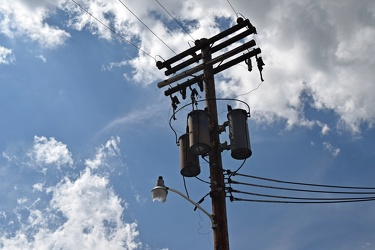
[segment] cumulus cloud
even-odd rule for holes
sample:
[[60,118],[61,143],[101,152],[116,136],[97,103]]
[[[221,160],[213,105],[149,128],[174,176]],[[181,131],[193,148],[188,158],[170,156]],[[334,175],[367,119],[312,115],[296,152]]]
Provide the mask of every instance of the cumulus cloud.
[[103,145],[97,149],[97,153],[93,159],[86,159],[85,162],[86,166],[91,169],[96,169],[100,166],[106,165],[106,164],[105,160],[109,157],[119,156],[120,155],[120,151],[118,147],[119,142],[120,144],[120,139],[121,138],[117,137],[116,138],[112,137],[105,145]]
[[[196,4],[195,1],[187,1],[172,3],[168,1],[168,8],[171,14],[183,24],[185,30],[189,30],[189,35],[178,25],[172,28],[170,24],[174,20],[154,1],[148,1],[126,2],[126,6],[138,17],[135,16],[117,1],[110,2],[101,0],[97,0],[79,3],[80,7],[71,1],[62,0],[59,5],[61,9],[70,14],[69,26],[80,31],[86,28],[93,34],[101,38],[109,40],[119,37],[104,26],[109,27],[122,37],[122,41],[126,40],[139,50],[138,56],[131,59],[126,63],[123,62],[120,64],[132,66],[134,70],[131,75],[132,80],[136,81],[137,83],[147,85],[164,76],[155,66],[155,57],[159,56],[166,57],[174,55],[184,50],[184,46],[181,46],[181,41],[187,48],[189,40],[191,43],[193,38],[200,38],[214,35],[220,31],[218,23],[216,21],[215,17],[229,17],[232,15],[223,8],[217,8],[223,4],[212,6],[212,4],[202,3]],[[137,17],[142,20],[145,25],[138,21]],[[91,18],[90,14],[95,17]],[[157,34],[157,38],[153,33]]]
[[[309,118],[304,106],[308,105],[318,111],[331,110],[339,116],[338,127],[346,129],[354,133],[359,133],[361,123],[372,127],[375,120],[375,111],[371,107],[375,100],[373,95],[374,87],[372,83],[375,52],[371,45],[375,34],[375,4],[368,0],[359,5],[354,1],[336,2],[316,1],[312,2],[300,1],[274,1],[270,0],[248,4],[237,2],[232,5],[250,20],[257,28],[259,34],[256,39],[263,52],[263,58],[266,64],[263,74],[266,80],[258,90],[240,98],[251,104],[254,118],[259,122],[272,122],[284,120],[289,128],[296,126],[304,126],[311,127],[326,122]],[[159,55],[166,59],[188,48],[188,41],[193,39],[208,38],[220,32],[219,19],[223,18],[232,25],[234,16],[226,1],[219,1],[214,5],[204,2],[188,1],[168,3],[167,9],[190,33],[185,33],[160,6],[153,2],[146,9],[142,0],[126,4],[148,27],[142,24],[118,2],[109,3],[101,0],[96,0],[81,5],[105,24],[126,38],[148,54],[140,52],[136,57],[116,65],[133,67],[134,71],[126,76],[137,83],[146,84],[165,78],[156,68],[152,57]],[[232,67],[222,74],[223,78],[217,81],[219,94],[231,97],[246,93],[257,86],[261,80],[256,72],[248,73],[244,67]],[[70,1],[60,1],[60,7],[71,14],[70,26],[79,30],[86,28],[99,37],[106,39],[113,39],[114,35],[106,28]],[[158,35],[170,48],[166,46],[148,30],[148,28]],[[323,127],[322,134],[327,133],[329,127]],[[308,101],[303,97],[308,91],[309,95]]]
[[[67,178],[54,187],[49,188],[47,192],[52,193],[52,198],[50,202],[49,208],[43,211],[35,208],[29,208],[28,223],[23,226],[12,238],[5,235],[0,236],[1,241],[0,246],[4,249],[96,249],[139,249],[141,243],[136,240],[139,234],[136,223],[124,223],[121,218],[124,209],[119,198],[108,185],[108,179],[92,174],[90,170],[86,169],[79,177],[78,179],[73,181]],[[66,221],[53,230],[48,226],[60,212]],[[27,199],[20,199],[20,205],[27,203]]]
[[[375,38],[375,2],[368,0],[359,4],[354,1],[284,1],[267,0],[248,2],[239,1],[232,4],[234,9],[250,19],[257,28],[258,34],[255,38],[262,51],[262,56],[266,65],[263,72],[265,81],[257,91],[239,97],[251,105],[254,121],[271,123],[282,120],[289,129],[295,126],[312,127],[328,121],[312,119],[306,111],[307,105],[319,112],[332,111],[336,114],[338,119],[336,128],[349,130],[354,133],[360,133],[362,124],[372,127],[375,121],[375,110],[371,107],[375,101],[373,81],[374,77],[375,51],[371,43]],[[142,20],[143,24],[118,1],[95,0],[91,1],[77,1],[80,7],[72,1],[60,0],[56,3],[44,0],[27,1],[23,0],[12,1],[8,0],[0,2],[0,32],[10,37],[22,34],[48,47],[60,46],[69,37],[68,33],[60,28],[50,26],[46,20],[57,8],[66,12],[69,17],[66,23],[71,28],[81,31],[85,30],[102,39],[110,40],[118,39],[138,51],[134,56],[111,64],[106,68],[131,66],[133,70],[123,75],[139,84],[148,85],[166,77],[155,66],[155,59],[160,57],[167,59],[188,48],[193,39],[207,38],[219,33],[221,24],[233,25],[235,16],[227,1],[218,1],[213,5],[205,1],[159,2],[164,5],[171,15],[187,30],[188,34],[181,28],[157,2],[143,0],[125,3],[130,10]],[[245,93],[259,85],[260,80],[257,72],[247,72],[246,67],[235,66],[223,72],[217,81],[218,95],[234,97]],[[324,127],[323,134],[329,131]],[[309,99],[304,98],[307,92]],[[158,37],[152,34],[151,29]],[[118,34],[113,34],[110,29]]]
[[71,36],[67,32],[58,27],[49,25],[46,20],[55,8],[52,3],[52,2],[44,0],[35,0],[31,1],[23,0],[2,0],[0,3],[0,33],[1,33],[9,37],[13,37],[24,36],[36,42],[45,47],[50,48],[56,47],[61,45]]
[[0,46],[0,64],[10,64],[15,62],[15,57],[12,50],[4,47]]
[[[132,250],[141,248],[142,244],[138,239],[139,233],[136,222],[124,222],[123,214],[128,206],[124,200],[120,199],[111,186],[109,176],[105,174],[101,175],[93,171],[107,162],[106,160],[115,157],[119,153],[118,148],[119,138],[111,138],[97,150],[94,159],[101,159],[95,163],[88,164],[80,173],[72,175],[66,172],[63,178],[49,186],[44,182],[38,182],[32,185],[34,191],[29,195],[23,193],[17,200],[17,207],[13,209],[17,219],[16,221],[9,221],[10,224],[17,224],[21,225],[13,232],[9,226],[6,230],[0,227],[0,249],[7,249],[125,249]],[[48,145],[57,148],[60,153],[65,146],[51,138],[35,137],[35,145],[42,145],[41,149]],[[11,217],[9,213],[4,213],[4,218]],[[55,157],[53,162],[61,158]],[[39,149],[36,151],[47,152]],[[42,161],[46,161],[43,155]]]
[[69,151],[66,145],[61,142],[56,141],[56,139],[52,137],[48,139],[42,136],[42,137],[34,136],[34,143],[32,151],[28,153],[29,157],[33,159],[38,165],[54,165],[59,168],[65,165],[73,165],[72,155]]
[[[374,22],[375,4],[367,1],[359,7],[354,1],[346,1],[345,3],[317,1],[313,2],[299,1],[264,1],[261,3],[253,3],[258,7],[248,6],[241,2],[234,4],[235,8],[241,9],[241,13],[249,17],[258,30],[257,42],[262,50],[263,58],[266,64],[263,72],[265,81],[256,92],[239,97],[251,104],[253,112],[253,118],[261,122],[270,123],[284,119],[288,127],[299,126],[311,127],[315,125],[324,124],[324,121],[310,119],[305,110],[306,105],[318,111],[331,110],[338,114],[340,127],[356,133],[360,132],[360,124],[367,123],[371,128],[375,119],[375,112],[370,107],[375,100],[373,95],[374,87],[371,83],[373,78],[374,57],[375,53],[372,48],[366,49],[368,41],[372,39],[375,28]],[[222,74],[224,79],[219,79],[217,85],[222,95],[232,97],[247,93],[258,86],[260,80],[258,75],[254,72],[249,73],[242,67],[233,67]],[[329,132],[328,126],[323,126],[322,134]],[[264,10],[261,17],[257,9]],[[354,35],[348,37],[348,32]],[[351,21],[349,25],[348,15]]]

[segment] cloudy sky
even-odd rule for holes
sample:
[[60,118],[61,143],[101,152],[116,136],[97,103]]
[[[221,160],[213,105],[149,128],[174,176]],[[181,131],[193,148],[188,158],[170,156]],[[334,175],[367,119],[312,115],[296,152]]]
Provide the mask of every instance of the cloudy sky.
[[[168,124],[172,114],[171,101],[156,84],[167,78],[155,65],[155,60],[165,60],[189,48],[197,39],[210,37],[234,25],[238,16],[248,18],[257,29],[258,35],[248,37],[255,40],[265,63],[262,83],[256,69],[249,73],[245,63],[241,63],[216,76],[216,87],[218,98],[238,98],[251,106],[249,125],[253,155],[246,162],[239,173],[286,181],[344,186],[375,187],[375,130],[375,85],[375,2],[370,0],[304,1],[260,1],[230,0],[209,1],[123,0],[0,0],[0,9],[0,248],[6,249],[213,249],[212,232],[209,219],[181,197],[171,193],[166,203],[153,203],[150,192],[160,174],[164,177],[166,185],[185,193],[184,181],[179,172],[179,158],[175,135]],[[232,249],[341,249],[346,250],[375,249],[375,201],[328,204],[286,204],[233,201],[227,203],[230,244]],[[238,184],[235,189],[270,195],[333,198],[339,194],[302,194]],[[191,199],[198,201],[209,192],[209,185],[194,178],[188,178],[185,185]],[[177,120],[171,124],[179,137],[186,128],[188,106],[176,115]],[[286,184],[235,176],[235,181],[286,188]],[[242,162],[231,158],[229,152],[223,152],[224,169],[236,170]],[[227,101],[218,101],[219,123],[225,122]],[[208,164],[202,160],[200,179],[208,181]],[[211,211],[210,199],[206,198],[202,205],[206,210]],[[245,199],[271,199],[242,194]],[[375,196],[367,189],[366,198]],[[229,140],[224,132],[221,141]]]

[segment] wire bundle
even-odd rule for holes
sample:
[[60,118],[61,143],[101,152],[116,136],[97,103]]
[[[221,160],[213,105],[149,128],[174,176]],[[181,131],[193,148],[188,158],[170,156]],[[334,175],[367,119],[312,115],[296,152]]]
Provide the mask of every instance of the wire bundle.
[[[227,195],[230,199],[230,201],[243,201],[252,202],[275,203],[308,204],[341,203],[346,203],[370,201],[375,201],[375,187],[341,186],[306,183],[286,181],[261,177],[250,175],[236,173],[228,170],[226,174],[227,176],[226,189]],[[247,181],[242,181],[232,180],[236,176],[246,178]],[[253,191],[245,191],[240,188],[245,187],[253,187]],[[278,183],[282,185],[273,185],[268,183]]]

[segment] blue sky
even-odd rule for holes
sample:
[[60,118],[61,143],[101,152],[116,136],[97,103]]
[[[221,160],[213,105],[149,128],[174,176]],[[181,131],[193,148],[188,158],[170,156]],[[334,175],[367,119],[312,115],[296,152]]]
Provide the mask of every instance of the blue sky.
[[[375,135],[374,131],[375,113],[374,61],[375,55],[375,3],[371,1],[230,1],[235,12],[227,1],[216,1],[215,5],[208,1],[159,1],[191,34],[186,34],[156,1],[123,1],[165,44],[160,41],[117,0],[75,1],[123,37],[118,37],[70,0],[1,0],[0,5],[0,124],[0,248],[5,249],[213,249],[212,232],[209,219],[180,197],[170,192],[165,204],[152,202],[150,190],[154,187],[158,176],[162,175],[167,186],[185,192],[182,176],[179,172],[179,155],[174,134],[168,123],[172,113],[170,100],[156,84],[167,77],[155,65],[155,57],[167,59],[175,55],[166,45],[178,53],[188,49],[193,39],[208,38],[235,24],[236,14],[249,18],[259,33],[254,38],[261,49],[265,65],[263,73],[265,81],[260,85],[258,71],[248,72],[244,62],[216,76],[217,95],[221,98],[239,98],[251,106],[249,126],[253,154],[241,169],[241,173],[280,180],[333,185],[374,187]],[[276,249],[280,250],[317,249],[375,249],[375,202],[363,202],[336,204],[285,204],[242,202],[227,202],[230,249]],[[191,199],[198,201],[210,191],[208,185],[194,178],[187,178],[186,185]],[[185,129],[187,109],[183,109],[172,124],[179,136]],[[229,152],[223,152],[224,169],[236,170],[242,162],[231,158]],[[282,195],[296,194],[239,185],[243,191]],[[218,101],[219,123],[226,121],[226,101]],[[201,160],[201,179],[208,181],[209,173],[207,163]],[[234,177],[239,181],[281,186],[278,184]],[[211,211],[210,199],[206,198],[202,205],[206,210]],[[146,53],[141,52],[123,39],[130,41]],[[229,140],[224,133],[220,140]]]

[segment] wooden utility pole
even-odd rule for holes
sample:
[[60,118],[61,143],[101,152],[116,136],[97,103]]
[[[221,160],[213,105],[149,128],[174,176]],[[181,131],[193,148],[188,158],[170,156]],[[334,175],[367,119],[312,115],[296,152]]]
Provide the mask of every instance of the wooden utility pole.
[[[239,18],[236,25],[208,39],[205,38],[195,41],[195,46],[163,62],[159,61],[156,64],[159,70],[166,67],[165,75],[167,75],[175,74],[175,75],[165,80],[158,83],[158,87],[161,88],[183,79],[193,77],[165,91],[165,95],[171,97],[174,111],[176,111],[177,105],[176,96],[171,96],[175,93],[181,93],[186,99],[186,88],[194,84],[204,82],[204,87],[206,103],[206,109],[208,116],[211,150],[209,153],[210,177],[212,208],[212,213],[215,226],[213,226],[214,246],[214,250],[229,250],[229,244],[228,227],[226,207],[226,196],[221,154],[221,144],[219,138],[220,131],[219,130],[217,109],[215,88],[214,75],[243,61],[247,61],[251,72],[251,57],[256,56],[261,53],[260,48],[249,50],[252,47],[256,45],[255,40],[251,40],[239,46],[212,59],[212,54],[219,51],[251,34],[256,33],[256,29],[251,24],[248,19],[244,20]],[[180,70],[184,69],[194,63],[198,63],[202,59],[202,64],[186,70],[178,74],[175,73]],[[239,33],[224,41],[217,43],[220,40],[244,28],[246,28],[244,32]],[[190,58],[172,67],[171,65],[187,57]],[[233,57],[242,52],[243,54],[233,59]],[[199,75],[193,75],[202,71],[204,72]],[[219,65],[214,67],[215,63]],[[200,50],[201,54],[197,54]]]
[[[209,154],[210,177],[211,183],[212,213],[216,226],[213,230],[214,232],[214,250],[229,250],[229,243],[227,219],[226,206],[226,199],[225,188],[221,154],[221,144],[219,140],[218,121],[215,87],[214,79],[213,66],[209,65],[204,67],[203,74],[203,78],[205,90],[206,105],[208,116],[210,131],[210,140],[212,148]],[[202,54],[203,65],[212,60],[210,44],[207,43],[207,39],[202,39],[201,42],[203,43],[201,48]]]

